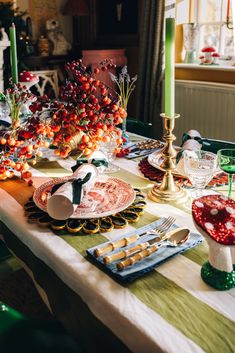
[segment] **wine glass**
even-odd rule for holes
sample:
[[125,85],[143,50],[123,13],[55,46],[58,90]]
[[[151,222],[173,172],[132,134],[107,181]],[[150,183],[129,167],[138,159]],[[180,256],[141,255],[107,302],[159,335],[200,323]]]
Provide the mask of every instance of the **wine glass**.
[[221,169],[228,174],[229,183],[228,190],[228,197],[231,197],[232,189],[233,178],[233,174],[235,174],[235,149],[222,149],[217,152],[218,157],[218,161],[220,169]]
[[102,141],[101,146],[101,150],[104,154],[106,157],[108,161],[108,167],[102,172],[105,173],[114,173],[120,170],[120,168],[112,162],[115,160],[115,150],[117,146],[117,145],[116,141],[117,137],[114,133],[114,135],[109,135],[109,141],[104,143]]
[[196,198],[202,196],[204,190],[206,186],[212,178],[214,174],[217,167],[217,156],[210,152],[199,150],[195,151],[186,150],[184,153],[184,170],[190,181],[195,190],[191,197]]

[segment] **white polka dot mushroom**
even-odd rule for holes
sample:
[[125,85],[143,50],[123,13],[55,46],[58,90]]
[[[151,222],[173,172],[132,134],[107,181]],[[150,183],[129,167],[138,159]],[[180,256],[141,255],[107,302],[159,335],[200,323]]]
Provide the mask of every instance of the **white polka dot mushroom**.
[[208,196],[204,196],[194,201],[192,207],[192,212],[195,225],[198,230],[205,238],[209,247],[209,260],[202,267],[201,274],[204,281],[218,290],[226,290],[235,287],[235,208],[235,200],[219,195],[210,195]]
[[19,82],[23,85],[27,87],[28,89],[39,81],[39,77],[36,75],[28,71],[24,70],[19,75]]

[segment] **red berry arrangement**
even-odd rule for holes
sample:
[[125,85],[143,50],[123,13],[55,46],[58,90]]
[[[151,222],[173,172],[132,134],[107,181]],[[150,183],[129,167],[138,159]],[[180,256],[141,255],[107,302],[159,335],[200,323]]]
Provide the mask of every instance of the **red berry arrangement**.
[[[74,150],[84,155],[88,156],[98,149],[101,142],[108,142],[115,136],[117,145],[122,144],[121,131],[115,126],[122,123],[122,119],[126,117],[126,111],[120,105],[119,95],[113,91],[95,77],[99,70],[105,71],[114,67],[112,60],[105,60],[99,64],[92,75],[88,73],[83,65],[81,60],[65,64],[68,74],[68,78],[63,87],[61,87],[59,100],[50,101],[46,96],[42,97],[36,99],[24,86],[19,85],[15,85],[6,93],[11,106],[12,124],[8,127],[0,127],[0,181],[14,176],[14,170],[21,173],[22,178],[28,179],[32,176],[28,170],[29,166],[27,162],[29,158],[32,164],[37,163],[37,158],[42,156],[41,146],[48,147],[52,144],[55,148],[55,154],[65,158]],[[20,110],[23,105],[30,100],[31,104],[29,107],[32,115],[25,120],[19,120]],[[18,108],[17,119],[14,111],[15,103]]]
[[67,64],[66,69],[69,75],[69,78],[66,83],[61,89],[60,98],[64,103],[64,107],[55,112],[52,118],[51,128],[55,134],[53,144],[58,147],[55,152],[61,156],[66,157],[74,147],[85,155],[89,155],[94,151],[98,149],[100,142],[109,142],[110,138],[109,135],[116,131],[118,136],[117,143],[122,143],[121,134],[115,126],[122,122],[122,117],[125,113],[124,109],[119,106],[119,97],[116,92],[112,91],[103,83],[96,79],[95,74],[98,74],[100,70],[108,70],[114,67],[111,60],[104,60],[95,68],[93,76],[86,71],[86,67],[84,67],[81,60]]

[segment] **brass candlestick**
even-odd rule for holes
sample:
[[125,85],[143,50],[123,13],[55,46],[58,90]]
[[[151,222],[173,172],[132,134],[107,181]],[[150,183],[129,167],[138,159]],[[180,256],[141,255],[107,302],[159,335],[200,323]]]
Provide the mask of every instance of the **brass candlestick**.
[[172,132],[174,128],[175,124],[175,119],[180,117],[179,113],[173,117],[169,117],[164,114],[161,114],[165,131],[163,138],[165,140],[166,144],[162,152],[164,159],[160,167],[165,170],[165,173],[162,182],[160,186],[154,185],[149,194],[149,197],[154,201],[160,203],[169,203],[173,202],[178,203],[183,203],[187,200],[188,196],[186,191],[181,188],[180,186],[175,184],[173,177],[172,172],[175,168],[175,158],[177,154],[173,146],[173,142],[176,138]]

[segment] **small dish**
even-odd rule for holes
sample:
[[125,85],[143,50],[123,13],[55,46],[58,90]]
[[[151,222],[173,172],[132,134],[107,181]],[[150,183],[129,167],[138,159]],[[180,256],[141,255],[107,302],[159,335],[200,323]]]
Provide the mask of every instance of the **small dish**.
[[111,216],[111,219],[114,226],[114,228],[120,229],[124,228],[128,225],[128,221],[124,218],[119,215],[114,215],[116,216]]
[[98,232],[99,232],[100,228],[99,226],[99,222],[95,222],[90,220],[87,220],[83,226],[83,232],[86,234],[94,234]]
[[100,221],[100,232],[108,232],[113,230],[114,226],[110,217],[105,217],[107,218],[102,218]]
[[66,227],[66,220],[53,220],[50,225],[52,229],[57,231],[64,230]]
[[76,220],[78,219],[68,219],[66,225],[67,230],[71,233],[76,233],[80,231],[83,227],[84,225],[84,221]]
[[122,217],[128,221],[130,223],[134,223],[138,222],[139,218],[139,215],[138,214],[131,210],[126,210],[124,211],[123,211],[119,213],[121,217]]

